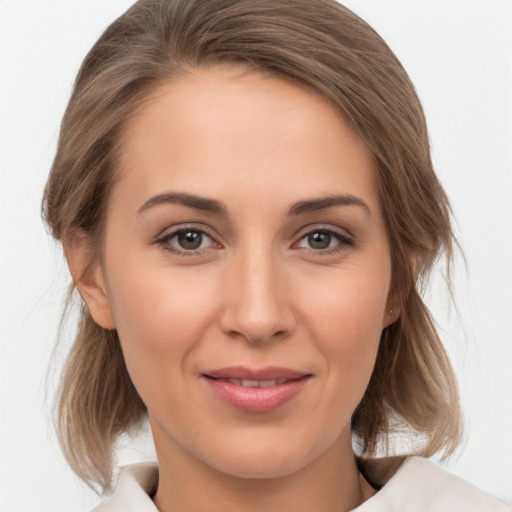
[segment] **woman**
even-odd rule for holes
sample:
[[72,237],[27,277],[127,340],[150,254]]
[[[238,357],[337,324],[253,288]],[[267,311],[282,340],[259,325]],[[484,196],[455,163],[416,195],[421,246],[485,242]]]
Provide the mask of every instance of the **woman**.
[[45,215],[55,237],[61,240],[75,285],[84,301],[80,327],[64,373],[59,412],[62,445],[73,469],[88,482],[111,486],[113,443],[148,416],[159,460],[158,468],[140,466],[125,470],[112,501],[97,510],[341,510],[507,510],[499,502],[421,459],[374,459],[404,429],[414,442],[411,455],[452,454],[460,439],[459,405],[453,373],[418,289],[442,251],[450,259],[453,242],[448,201],[432,169],[423,110],[405,71],[379,36],[359,18],[334,2],[139,1],[110,27],[85,59],[63,121],[58,149],[45,195]]

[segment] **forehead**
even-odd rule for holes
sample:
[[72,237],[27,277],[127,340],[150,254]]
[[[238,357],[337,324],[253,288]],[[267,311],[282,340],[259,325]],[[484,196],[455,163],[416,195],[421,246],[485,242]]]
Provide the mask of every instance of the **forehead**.
[[[138,194],[157,194],[168,188],[211,196],[231,192],[238,187],[241,193],[246,189],[253,194],[268,193],[270,187],[286,202],[288,195],[304,195],[325,194],[340,188],[354,189],[376,198],[372,156],[360,138],[330,103],[310,88],[296,82],[271,75],[266,75],[238,66],[218,65],[189,71],[178,79],[155,90],[128,126],[123,141],[121,182],[129,180]],[[354,190],[341,190],[348,194]]]

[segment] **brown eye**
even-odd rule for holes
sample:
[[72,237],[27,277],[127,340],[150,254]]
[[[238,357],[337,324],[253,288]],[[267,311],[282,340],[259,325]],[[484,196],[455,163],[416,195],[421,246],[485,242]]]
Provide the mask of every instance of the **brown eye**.
[[318,250],[329,248],[331,244],[332,238],[333,238],[331,234],[327,232],[318,231],[318,232],[311,233],[307,236],[307,240],[309,245],[312,249],[320,249]]
[[334,251],[343,250],[354,245],[354,240],[350,237],[343,233],[332,230],[324,229],[316,229],[318,230],[313,230],[303,235],[295,246],[299,248],[317,252],[319,254],[326,254]]
[[203,241],[203,233],[196,231],[185,231],[177,234],[177,242],[180,248],[186,250],[196,250],[201,248]]
[[183,228],[163,236],[155,242],[166,250],[172,253],[191,256],[197,254],[201,251],[220,247],[211,236],[199,229]]

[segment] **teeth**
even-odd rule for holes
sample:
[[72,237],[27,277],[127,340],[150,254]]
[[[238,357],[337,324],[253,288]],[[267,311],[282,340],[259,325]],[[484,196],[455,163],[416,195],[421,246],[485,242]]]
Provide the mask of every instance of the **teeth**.
[[287,379],[282,379],[264,380],[260,381],[256,380],[240,379],[219,379],[225,382],[240,386],[247,388],[270,387],[282,384],[287,383]]
[[259,381],[255,380],[247,380],[243,379],[245,380],[241,380],[241,385],[244,387],[248,388],[252,388],[259,387]]

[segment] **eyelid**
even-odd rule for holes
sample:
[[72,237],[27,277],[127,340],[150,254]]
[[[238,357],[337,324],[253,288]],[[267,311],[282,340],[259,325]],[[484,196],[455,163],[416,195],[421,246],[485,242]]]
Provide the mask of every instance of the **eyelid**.
[[293,237],[296,240],[301,239],[305,236],[313,232],[320,231],[328,232],[333,234],[344,238],[353,240],[354,236],[349,230],[330,224],[319,223],[315,223],[306,226],[297,231]]
[[[222,244],[218,241],[216,236],[211,233],[209,228],[203,224],[185,223],[181,224],[170,226],[161,231],[153,240],[150,244],[155,245],[160,245],[165,250],[173,254],[187,256],[192,256],[206,252],[212,249],[222,248]],[[192,250],[181,249],[177,247],[170,246],[168,242],[181,233],[188,231],[192,231],[201,233],[211,239],[211,241],[219,247],[209,247]]]
[[[343,251],[350,247],[355,246],[355,240],[353,235],[348,230],[334,226],[331,224],[311,224],[298,231],[294,238],[292,248],[307,251],[317,256],[325,255]],[[329,233],[339,240],[340,244],[338,244],[334,247],[322,249],[314,249],[310,248],[296,247],[305,237],[316,232],[320,232]]]
[[215,237],[210,233],[209,227],[201,223],[187,222],[167,226],[163,229],[154,237],[153,241],[155,242],[164,237],[166,237],[172,234],[176,234],[187,230],[194,231],[202,232],[213,238]]

